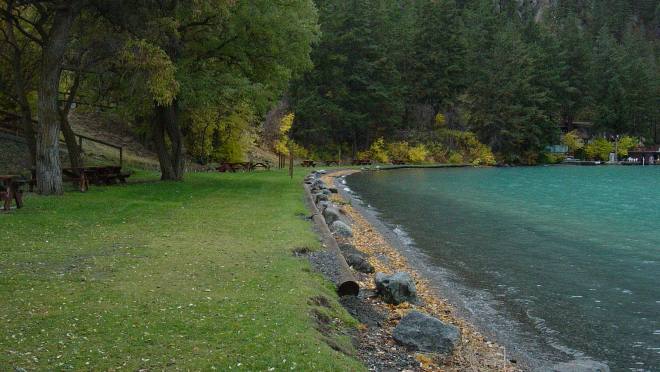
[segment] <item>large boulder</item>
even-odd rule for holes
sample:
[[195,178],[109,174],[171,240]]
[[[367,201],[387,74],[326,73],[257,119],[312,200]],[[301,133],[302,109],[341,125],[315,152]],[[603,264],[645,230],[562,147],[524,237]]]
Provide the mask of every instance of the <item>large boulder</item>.
[[393,338],[399,343],[409,348],[417,351],[430,352],[446,355],[450,355],[458,344],[460,344],[461,337],[460,330],[455,326],[444,323],[438,319],[416,311],[412,311],[403,317],[393,332]]
[[323,216],[325,219],[327,224],[330,225],[334,222],[340,220],[340,214],[341,212],[336,207],[332,206],[328,206],[323,212]]
[[318,204],[323,201],[329,201],[328,196],[322,193],[315,193],[313,195],[315,203]]
[[321,189],[324,185],[323,181],[319,180],[321,179],[316,179],[311,183],[310,188],[312,190],[317,190]]
[[405,272],[400,272],[390,275],[378,272],[380,273],[376,273],[375,280],[376,289],[386,303],[395,304],[399,304],[405,302],[413,302],[416,298],[416,289],[415,284],[411,276]]
[[354,269],[360,272],[365,273],[373,273],[375,270],[373,266],[369,263],[363,255],[351,253],[352,254],[345,254],[344,256],[348,265]]
[[345,256],[349,254],[355,254],[364,256],[364,253],[357,249],[353,244],[347,243],[339,243],[339,247],[343,255]]
[[334,232],[336,234],[342,237],[348,238],[353,236],[352,228],[342,221],[338,220],[335,220],[330,226],[330,230]]

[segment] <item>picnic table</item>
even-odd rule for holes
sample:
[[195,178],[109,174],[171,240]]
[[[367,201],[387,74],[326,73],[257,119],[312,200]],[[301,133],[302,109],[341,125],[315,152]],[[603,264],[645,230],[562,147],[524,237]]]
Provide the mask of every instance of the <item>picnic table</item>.
[[268,170],[270,169],[270,164],[267,162],[225,162],[215,169],[221,172],[231,172],[233,173],[240,170],[245,171],[251,171],[257,168],[262,168]]
[[355,159],[352,161],[352,165],[371,165],[372,163],[371,159]]
[[71,181],[82,193],[88,190],[90,184],[101,185],[110,185],[120,183],[126,183],[126,179],[130,177],[130,173],[122,172],[121,166],[94,166],[92,167],[64,168],[62,169],[63,175]]
[[398,159],[392,159],[391,162],[393,165],[401,165],[405,164],[405,161]]
[[3,210],[8,212],[11,208],[12,200],[14,200],[17,208],[22,208],[23,204],[22,197],[23,192],[20,188],[28,182],[21,176],[15,175],[0,175],[0,198],[3,202]]
[[315,167],[316,165],[315,161],[311,160],[307,159],[309,160],[304,160],[301,162],[301,166],[304,167]]
[[324,162],[326,166],[330,166],[334,165],[339,166],[339,161],[337,160],[325,160]]

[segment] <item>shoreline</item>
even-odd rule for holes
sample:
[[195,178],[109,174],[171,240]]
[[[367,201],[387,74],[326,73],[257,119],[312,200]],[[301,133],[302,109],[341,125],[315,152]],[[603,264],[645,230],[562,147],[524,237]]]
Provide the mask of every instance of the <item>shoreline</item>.
[[[417,370],[428,371],[434,370],[453,371],[475,370],[484,371],[516,371],[529,370],[525,360],[514,354],[514,359],[504,347],[498,344],[491,335],[485,335],[457,311],[456,307],[440,295],[436,287],[402,252],[401,247],[394,244],[368,216],[351,202],[354,198],[341,189],[343,185],[336,184],[336,179],[362,171],[358,169],[341,169],[330,171],[321,177],[325,184],[343,191],[331,196],[331,201],[341,205],[351,221],[354,234],[352,238],[337,239],[343,243],[348,243],[367,255],[369,263],[373,265],[377,272],[391,273],[401,271],[409,272],[416,282],[419,303],[415,304],[387,305],[375,299],[370,295],[374,292],[373,274],[358,274],[358,281],[365,295],[363,299],[387,314],[387,320],[381,326],[383,337],[376,341],[381,345],[373,345],[374,332],[367,327],[361,330],[360,343],[372,341],[371,349],[365,352],[381,355],[388,349],[402,349],[389,336],[397,322],[408,312],[414,309],[430,314],[445,322],[459,327],[462,334],[462,342],[452,355],[445,359],[439,360],[431,355],[409,352],[410,356],[419,362]],[[370,357],[360,349],[359,358],[368,364]]]
[[[377,212],[364,203],[350,188],[343,190],[349,186],[341,181],[346,177],[366,169],[340,169],[330,171],[320,177],[327,185],[336,187],[339,192],[334,200],[342,204],[353,223],[355,237],[350,240],[356,248],[371,256],[369,260],[377,270],[389,273],[396,271],[408,271],[413,277],[423,300],[421,306],[411,306],[435,316],[442,320],[459,327],[464,334],[471,336],[470,347],[458,349],[449,364],[442,364],[442,370],[462,370],[474,368],[475,355],[490,361],[476,368],[482,370],[516,371],[520,370],[546,372],[563,371],[586,372],[609,372],[608,366],[583,354],[537,335],[532,328],[518,320],[501,313],[493,307],[488,292],[464,285],[452,272],[441,266],[430,264],[426,253],[406,241],[405,230],[398,234],[395,226],[391,226],[379,218]],[[373,287],[372,281],[366,283],[360,282],[360,286],[368,289]],[[378,266],[383,256],[390,257],[383,266]],[[455,368],[469,359],[469,363],[461,368]]]

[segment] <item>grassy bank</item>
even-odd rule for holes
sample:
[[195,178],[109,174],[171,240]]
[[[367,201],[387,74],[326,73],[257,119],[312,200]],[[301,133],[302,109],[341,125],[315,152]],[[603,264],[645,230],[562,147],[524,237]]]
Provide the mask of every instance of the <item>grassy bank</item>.
[[[92,187],[88,193],[67,193],[63,198],[28,196],[25,209],[0,216],[0,308],[0,368],[46,369],[205,369],[280,370],[284,369],[357,370],[363,369],[350,354],[350,340],[341,331],[353,322],[336,301],[333,286],[311,271],[306,260],[293,257],[292,248],[319,246],[305,215],[300,182],[302,170],[293,182],[281,171],[243,174],[193,174],[184,183],[148,182],[112,187]],[[309,299],[319,295],[330,299],[327,307]],[[326,321],[322,327],[311,314]]]

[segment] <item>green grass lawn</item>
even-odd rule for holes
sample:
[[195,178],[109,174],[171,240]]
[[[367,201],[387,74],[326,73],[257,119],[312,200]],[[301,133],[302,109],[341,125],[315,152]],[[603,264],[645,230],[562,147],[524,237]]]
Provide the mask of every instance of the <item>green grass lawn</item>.
[[[283,171],[257,172],[241,174],[191,174],[181,183],[148,181],[113,187],[92,187],[88,193],[71,192],[62,197],[28,196],[24,209],[0,216],[0,371],[21,368],[28,370],[60,369],[85,370],[284,370],[360,370],[364,368],[351,356],[352,346],[344,331],[356,325],[337,302],[334,286],[312,271],[306,259],[294,257],[291,252],[296,247],[319,248],[318,241],[304,217],[308,213],[303,205],[301,180],[305,171],[300,169],[292,182]],[[321,295],[330,299],[330,307],[315,304],[310,298]],[[330,323],[320,326],[311,314],[321,314]]]

